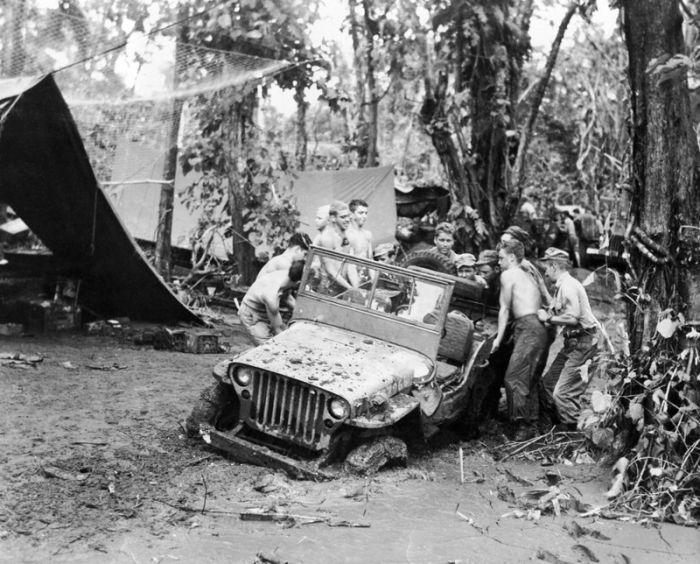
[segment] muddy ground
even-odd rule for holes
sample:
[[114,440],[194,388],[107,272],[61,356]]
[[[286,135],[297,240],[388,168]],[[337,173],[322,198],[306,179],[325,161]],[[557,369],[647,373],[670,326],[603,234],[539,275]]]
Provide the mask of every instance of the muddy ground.
[[[370,479],[344,475],[329,483],[298,482],[265,469],[238,464],[185,437],[181,425],[201,389],[210,383],[209,369],[222,355],[198,355],[154,350],[110,337],[58,335],[17,338],[0,337],[0,350],[44,357],[35,367],[0,365],[0,562],[120,562],[129,563],[212,562],[254,563],[263,555],[268,561],[321,563],[336,562],[478,562],[495,563],[540,560],[548,562],[695,562],[700,548],[699,531],[672,525],[645,525],[628,520],[581,517],[574,506],[563,504],[559,517],[547,509],[539,515],[523,507],[521,494],[534,488],[548,488],[545,471],[561,475],[560,492],[590,507],[604,505],[608,479],[606,469],[591,463],[562,462],[544,467],[540,459],[496,461],[493,454],[500,440],[497,432],[467,442],[454,433],[441,435],[431,449],[412,454],[407,467],[384,470]],[[293,515],[278,522],[243,520],[241,514],[258,508]],[[234,352],[245,345],[233,332],[227,339]],[[464,450],[464,480],[462,484],[457,455],[459,446]]]

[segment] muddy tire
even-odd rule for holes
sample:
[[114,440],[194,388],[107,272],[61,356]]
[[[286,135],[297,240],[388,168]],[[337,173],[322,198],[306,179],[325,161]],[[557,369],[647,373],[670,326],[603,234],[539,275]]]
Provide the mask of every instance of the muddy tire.
[[409,252],[400,265],[405,268],[412,266],[420,267],[425,269],[453,275],[457,273],[454,265],[448,258],[431,248],[414,251]]
[[381,468],[388,465],[406,465],[408,453],[406,443],[402,440],[396,437],[390,436],[382,436],[373,439],[352,450],[348,455],[345,461],[344,466],[346,472],[361,475],[371,475],[377,472]]
[[185,426],[188,437],[199,437],[200,424],[208,425],[222,431],[231,430],[238,422],[239,410],[239,401],[232,386],[219,382],[203,390],[197,402],[185,422]]

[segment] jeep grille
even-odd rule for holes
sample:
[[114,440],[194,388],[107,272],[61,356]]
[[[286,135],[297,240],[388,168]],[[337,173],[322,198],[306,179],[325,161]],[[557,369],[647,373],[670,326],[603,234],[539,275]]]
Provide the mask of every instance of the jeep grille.
[[252,389],[248,413],[242,412],[248,423],[254,428],[281,438],[285,438],[299,445],[318,450],[328,446],[331,429],[325,429],[324,422],[327,402],[330,397],[327,393],[304,384],[267,371],[254,370],[253,374]]

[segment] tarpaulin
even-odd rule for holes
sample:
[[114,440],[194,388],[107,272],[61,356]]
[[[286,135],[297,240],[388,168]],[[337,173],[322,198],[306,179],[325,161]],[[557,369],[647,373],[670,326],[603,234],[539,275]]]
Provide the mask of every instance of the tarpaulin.
[[0,81],[0,200],[9,205],[52,252],[57,259],[73,265],[81,281],[80,300],[82,305],[99,315],[107,317],[127,316],[135,320],[202,323],[201,319],[181,303],[149,263],[114,211],[96,179],[74,120],[52,76],[48,75],[42,78]]
[[315,232],[314,218],[319,207],[337,200],[347,203],[354,199],[362,199],[368,203],[369,213],[365,228],[372,232],[374,244],[393,241],[396,225],[396,206],[394,190],[394,166],[334,171],[305,172],[289,177],[288,182],[296,198],[302,229],[313,236]]
[[[162,185],[158,182],[136,182],[140,179],[161,179],[163,172],[165,145],[160,150],[128,139],[122,139],[118,145],[111,179],[112,183],[124,182],[109,190],[109,196],[118,214],[133,237],[144,241],[155,242],[158,223],[158,212]],[[191,241],[197,230],[201,212],[198,208],[189,209],[180,197],[188,186],[197,179],[196,173],[184,174],[178,165],[176,174],[171,233],[171,246],[189,250],[193,247]],[[232,252],[231,240],[215,237],[208,252],[225,261]]]
[[[366,228],[372,231],[374,244],[393,241],[396,222],[396,207],[393,166],[374,168],[305,172],[290,174],[280,180],[279,189],[290,190],[296,200],[296,206],[300,214],[301,229],[313,237],[316,231],[314,220],[319,207],[337,200],[348,203],[353,199],[364,199],[370,207]],[[137,183],[125,183],[112,190],[110,196],[117,211],[132,235],[146,241],[154,241],[157,225],[160,184],[141,182]],[[112,181],[131,181],[137,170],[139,178],[160,178],[163,170],[161,155],[165,150],[159,152],[134,142],[123,140],[118,147]],[[188,209],[182,202],[179,197],[196,178],[196,173],[183,174],[179,165],[175,183],[176,196],[173,208],[172,246],[191,249],[190,239],[196,228],[200,212],[196,209]],[[232,251],[231,239],[222,240],[217,238],[213,242],[211,252],[216,256],[225,259]]]

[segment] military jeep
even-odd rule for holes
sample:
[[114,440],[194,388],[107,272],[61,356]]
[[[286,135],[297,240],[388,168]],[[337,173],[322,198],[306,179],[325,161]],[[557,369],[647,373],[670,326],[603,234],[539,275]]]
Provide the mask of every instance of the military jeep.
[[[467,287],[455,277],[417,268],[406,269],[314,247],[310,249],[289,328],[268,341],[216,365],[212,373],[217,382],[203,392],[187,421],[188,433],[201,435],[205,441],[244,462],[279,467],[298,477],[319,478],[321,466],[348,453],[349,449],[376,435],[430,436],[443,425],[474,416],[490,380],[488,360],[493,338],[493,325],[484,328],[485,319],[474,319],[496,313],[480,301],[481,287]],[[326,275],[333,270],[343,276],[353,271],[360,282],[357,287],[347,290]],[[455,285],[460,285],[459,299],[453,299]],[[472,315],[472,319],[464,313],[466,304]]]

